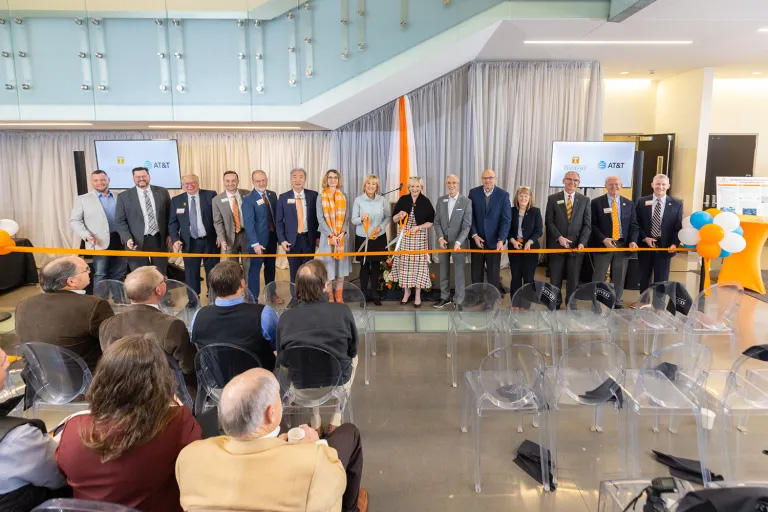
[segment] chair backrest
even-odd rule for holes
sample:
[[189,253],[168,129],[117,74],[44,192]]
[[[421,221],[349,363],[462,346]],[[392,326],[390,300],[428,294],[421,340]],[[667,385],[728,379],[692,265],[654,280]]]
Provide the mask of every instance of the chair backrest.
[[279,315],[288,307],[295,296],[295,285],[288,281],[273,281],[265,286],[262,296],[262,303],[270,307]]
[[195,357],[195,369],[198,381],[204,390],[218,401],[221,389],[234,377],[250,369],[263,367],[260,360],[253,352],[237,345],[225,343],[217,343],[200,347]]
[[557,308],[557,302],[561,289],[549,283],[540,281],[535,281],[524,285],[512,295],[507,323],[507,327],[512,330],[540,330],[544,328],[554,328],[554,318],[553,314]]
[[498,327],[497,323],[499,319],[501,308],[501,296],[499,290],[495,285],[487,283],[474,283],[465,288],[463,301],[459,304],[455,304],[454,314],[459,323],[471,330],[488,330]]
[[751,408],[768,410],[768,346],[749,347],[737,360],[733,365],[728,376],[722,397],[723,404],[730,407],[734,405],[734,399],[740,399]]
[[281,388],[287,392],[284,398],[293,397],[292,389],[301,390],[302,401],[307,405],[325,403],[334,394],[335,388],[343,384],[344,369],[342,363],[334,356],[322,348],[300,345],[295,345],[278,352],[278,369],[276,373],[281,384]]
[[181,402],[192,410],[194,410],[194,404],[187,388],[184,376],[176,360],[171,355],[167,354],[166,355],[167,360],[174,374],[176,382],[176,396]]
[[345,281],[343,284],[342,295],[344,302],[351,310],[355,319],[358,328],[365,328],[368,317],[368,312],[365,294],[360,288],[353,284]]
[[184,321],[187,326],[191,325],[192,320],[195,314],[200,308],[200,301],[197,293],[184,283],[173,279],[166,279],[166,292],[158,304],[161,311],[168,315],[176,317]]
[[547,407],[546,396],[546,368],[544,359],[541,353],[529,345],[514,344],[497,349],[489,353],[482,361],[478,372],[480,383],[484,392],[484,397],[497,407],[507,409],[535,408],[540,411]]
[[[557,367],[557,389],[567,394],[570,398],[578,403],[591,404],[607,401],[618,394],[625,382],[627,365],[625,352],[617,345],[612,342],[602,341],[589,341],[577,345],[569,349],[561,358]],[[585,394],[596,389],[601,385],[605,385],[604,393],[599,393],[604,399],[596,401],[585,398]]]
[[703,392],[711,365],[712,357],[710,349],[701,344],[679,343],[659,349],[645,358],[639,371],[635,389],[635,396],[647,395],[652,401],[663,407],[682,407],[689,403],[702,405]]
[[583,324],[585,328],[592,326],[604,325],[612,313],[616,300],[616,296],[612,285],[604,282],[592,282],[579,285],[568,300],[567,305],[566,312],[572,322]]
[[110,305],[117,306],[130,306],[130,301],[126,295],[123,281],[105,279],[94,284],[93,291],[93,295],[101,298],[107,301]]
[[138,512],[137,509],[132,508],[121,505],[98,501],[56,498],[57,499],[51,499],[31,510],[34,512]]
[[257,304],[258,302],[258,297],[257,297],[251,292],[249,288],[245,288],[244,298],[244,302],[250,304]]
[[636,304],[633,316],[633,322],[646,324],[649,328],[654,328],[661,329],[670,327],[675,321],[675,312],[677,309],[677,288],[678,283],[674,282],[667,281],[651,284],[640,296]]
[[688,315],[693,319],[705,325],[713,325],[727,323],[732,324],[738,313],[744,294],[744,289],[740,282],[726,282],[724,283],[718,283],[706,289],[699,293],[694,302],[691,311],[698,313],[694,315]]
[[22,352],[28,368],[27,382],[33,389],[37,397],[48,403],[59,405],[69,403],[85,392],[92,379],[91,373],[83,359],[75,353],[65,348],[46,343],[36,342],[27,342],[22,345]]

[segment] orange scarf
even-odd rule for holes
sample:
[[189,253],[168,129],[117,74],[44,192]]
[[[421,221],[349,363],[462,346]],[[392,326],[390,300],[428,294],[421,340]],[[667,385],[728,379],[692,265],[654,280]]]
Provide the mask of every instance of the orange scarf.
[[331,230],[333,237],[340,236],[340,243],[335,247],[334,252],[344,249],[344,238],[343,236],[346,213],[346,199],[344,194],[338,188],[333,195],[328,187],[322,191],[321,199],[324,218],[326,223]]

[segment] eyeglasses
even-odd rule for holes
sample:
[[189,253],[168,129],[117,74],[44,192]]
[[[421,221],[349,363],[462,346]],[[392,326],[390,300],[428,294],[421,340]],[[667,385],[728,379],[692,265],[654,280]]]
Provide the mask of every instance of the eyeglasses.
[[86,273],[90,274],[91,273],[91,269],[89,265],[85,270],[78,272],[74,275],[80,275],[78,274]]
[[167,282],[167,277],[165,276],[163,276],[162,280],[155,285],[155,287],[156,287],[162,284]]
[[575,183],[579,183],[580,181],[579,179],[573,178],[564,178],[565,181],[567,181]]

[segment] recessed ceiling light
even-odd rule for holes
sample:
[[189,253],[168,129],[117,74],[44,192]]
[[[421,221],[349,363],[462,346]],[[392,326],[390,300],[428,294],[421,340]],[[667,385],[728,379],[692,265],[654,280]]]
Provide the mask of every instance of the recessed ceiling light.
[[759,71],[756,71],[751,74],[756,75],[760,75],[763,73]]
[[148,125],[148,128],[153,129],[185,130],[190,129],[205,129],[228,130],[301,130],[301,128],[297,126],[248,126],[244,125],[240,126],[236,125]]
[[692,44],[694,41],[686,40],[525,40],[523,44],[540,45],[683,45]]
[[19,127],[44,127],[67,126],[92,126],[94,123],[80,122],[13,122],[11,123],[0,123],[0,126]]
[[630,73],[628,71],[624,71],[619,73],[621,75],[626,75]]
[[768,27],[764,27],[759,29],[758,28],[758,32],[768,32]]

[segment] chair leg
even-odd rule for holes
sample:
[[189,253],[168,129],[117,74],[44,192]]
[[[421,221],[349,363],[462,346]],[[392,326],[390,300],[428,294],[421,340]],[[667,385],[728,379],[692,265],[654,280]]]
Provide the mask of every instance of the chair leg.
[[709,431],[703,427],[703,419],[701,414],[695,414],[697,437],[697,441],[702,474],[702,481],[705,488],[711,481],[711,474],[708,462],[708,441]]
[[724,464],[724,469],[723,476],[726,481],[733,480],[736,478],[734,471],[733,461],[731,449],[732,421],[732,417],[724,412],[722,407],[718,409],[716,421],[720,422],[721,440],[721,453]]
[[636,363],[636,357],[635,350],[636,352],[635,341],[635,334],[630,325],[628,337],[628,341],[630,356],[630,368],[637,368]]
[[737,350],[737,333],[732,331],[729,336],[730,347],[731,361],[732,365],[737,360],[739,356]]
[[638,430],[639,414],[632,412],[629,406],[627,406],[628,410],[628,415],[627,419],[629,435],[629,465],[630,477],[635,478],[639,477],[640,471],[638,453]]
[[462,413],[461,432],[466,433],[468,432],[469,421],[469,417],[474,408],[473,392],[467,376],[465,379],[465,391],[463,399],[462,409]]
[[482,404],[478,399],[476,406],[474,421],[475,422],[474,429],[475,467],[475,489],[476,493],[481,493],[481,450],[480,427],[481,408]]
[[591,427],[591,431],[601,433],[603,432],[602,421],[602,417],[603,413],[602,412],[603,408],[597,405],[594,409],[593,426]]
[[645,355],[649,355],[650,353],[649,349],[650,349],[649,335],[650,333],[647,329],[644,333],[644,337],[643,354]]
[[654,423],[652,427],[652,431],[655,433],[659,433],[659,429],[660,417],[658,413],[654,415]]
[[668,425],[668,429],[672,434],[677,434],[679,430],[679,426],[682,421],[682,416],[678,414],[673,413],[669,416]]
[[616,408],[617,424],[617,435],[618,449],[619,467],[622,478],[629,478],[627,471],[627,447],[626,443],[627,431],[627,416],[629,408],[625,404],[623,408]]
[[372,351],[371,340],[367,331],[365,337],[365,344],[364,367],[364,384],[369,386],[369,370],[371,351]]
[[[552,406],[549,411],[548,423],[549,435],[549,449],[551,457],[550,464],[551,462],[552,484],[556,486],[557,484],[558,462],[557,439],[557,429],[558,425],[557,418],[557,410],[556,406]],[[544,434],[547,429],[540,429],[540,437]]]
[[549,422],[548,412],[546,411],[541,411],[536,414],[538,422],[543,423],[544,428],[539,429],[539,437],[538,437],[540,448],[541,469],[543,486],[545,491],[549,491],[553,490],[552,484],[557,482],[555,478],[553,482],[550,482],[550,472],[554,473],[554,462],[550,462],[550,453],[554,459],[555,458],[554,451],[547,448],[547,443],[552,441],[551,439],[547,439],[547,435]]

